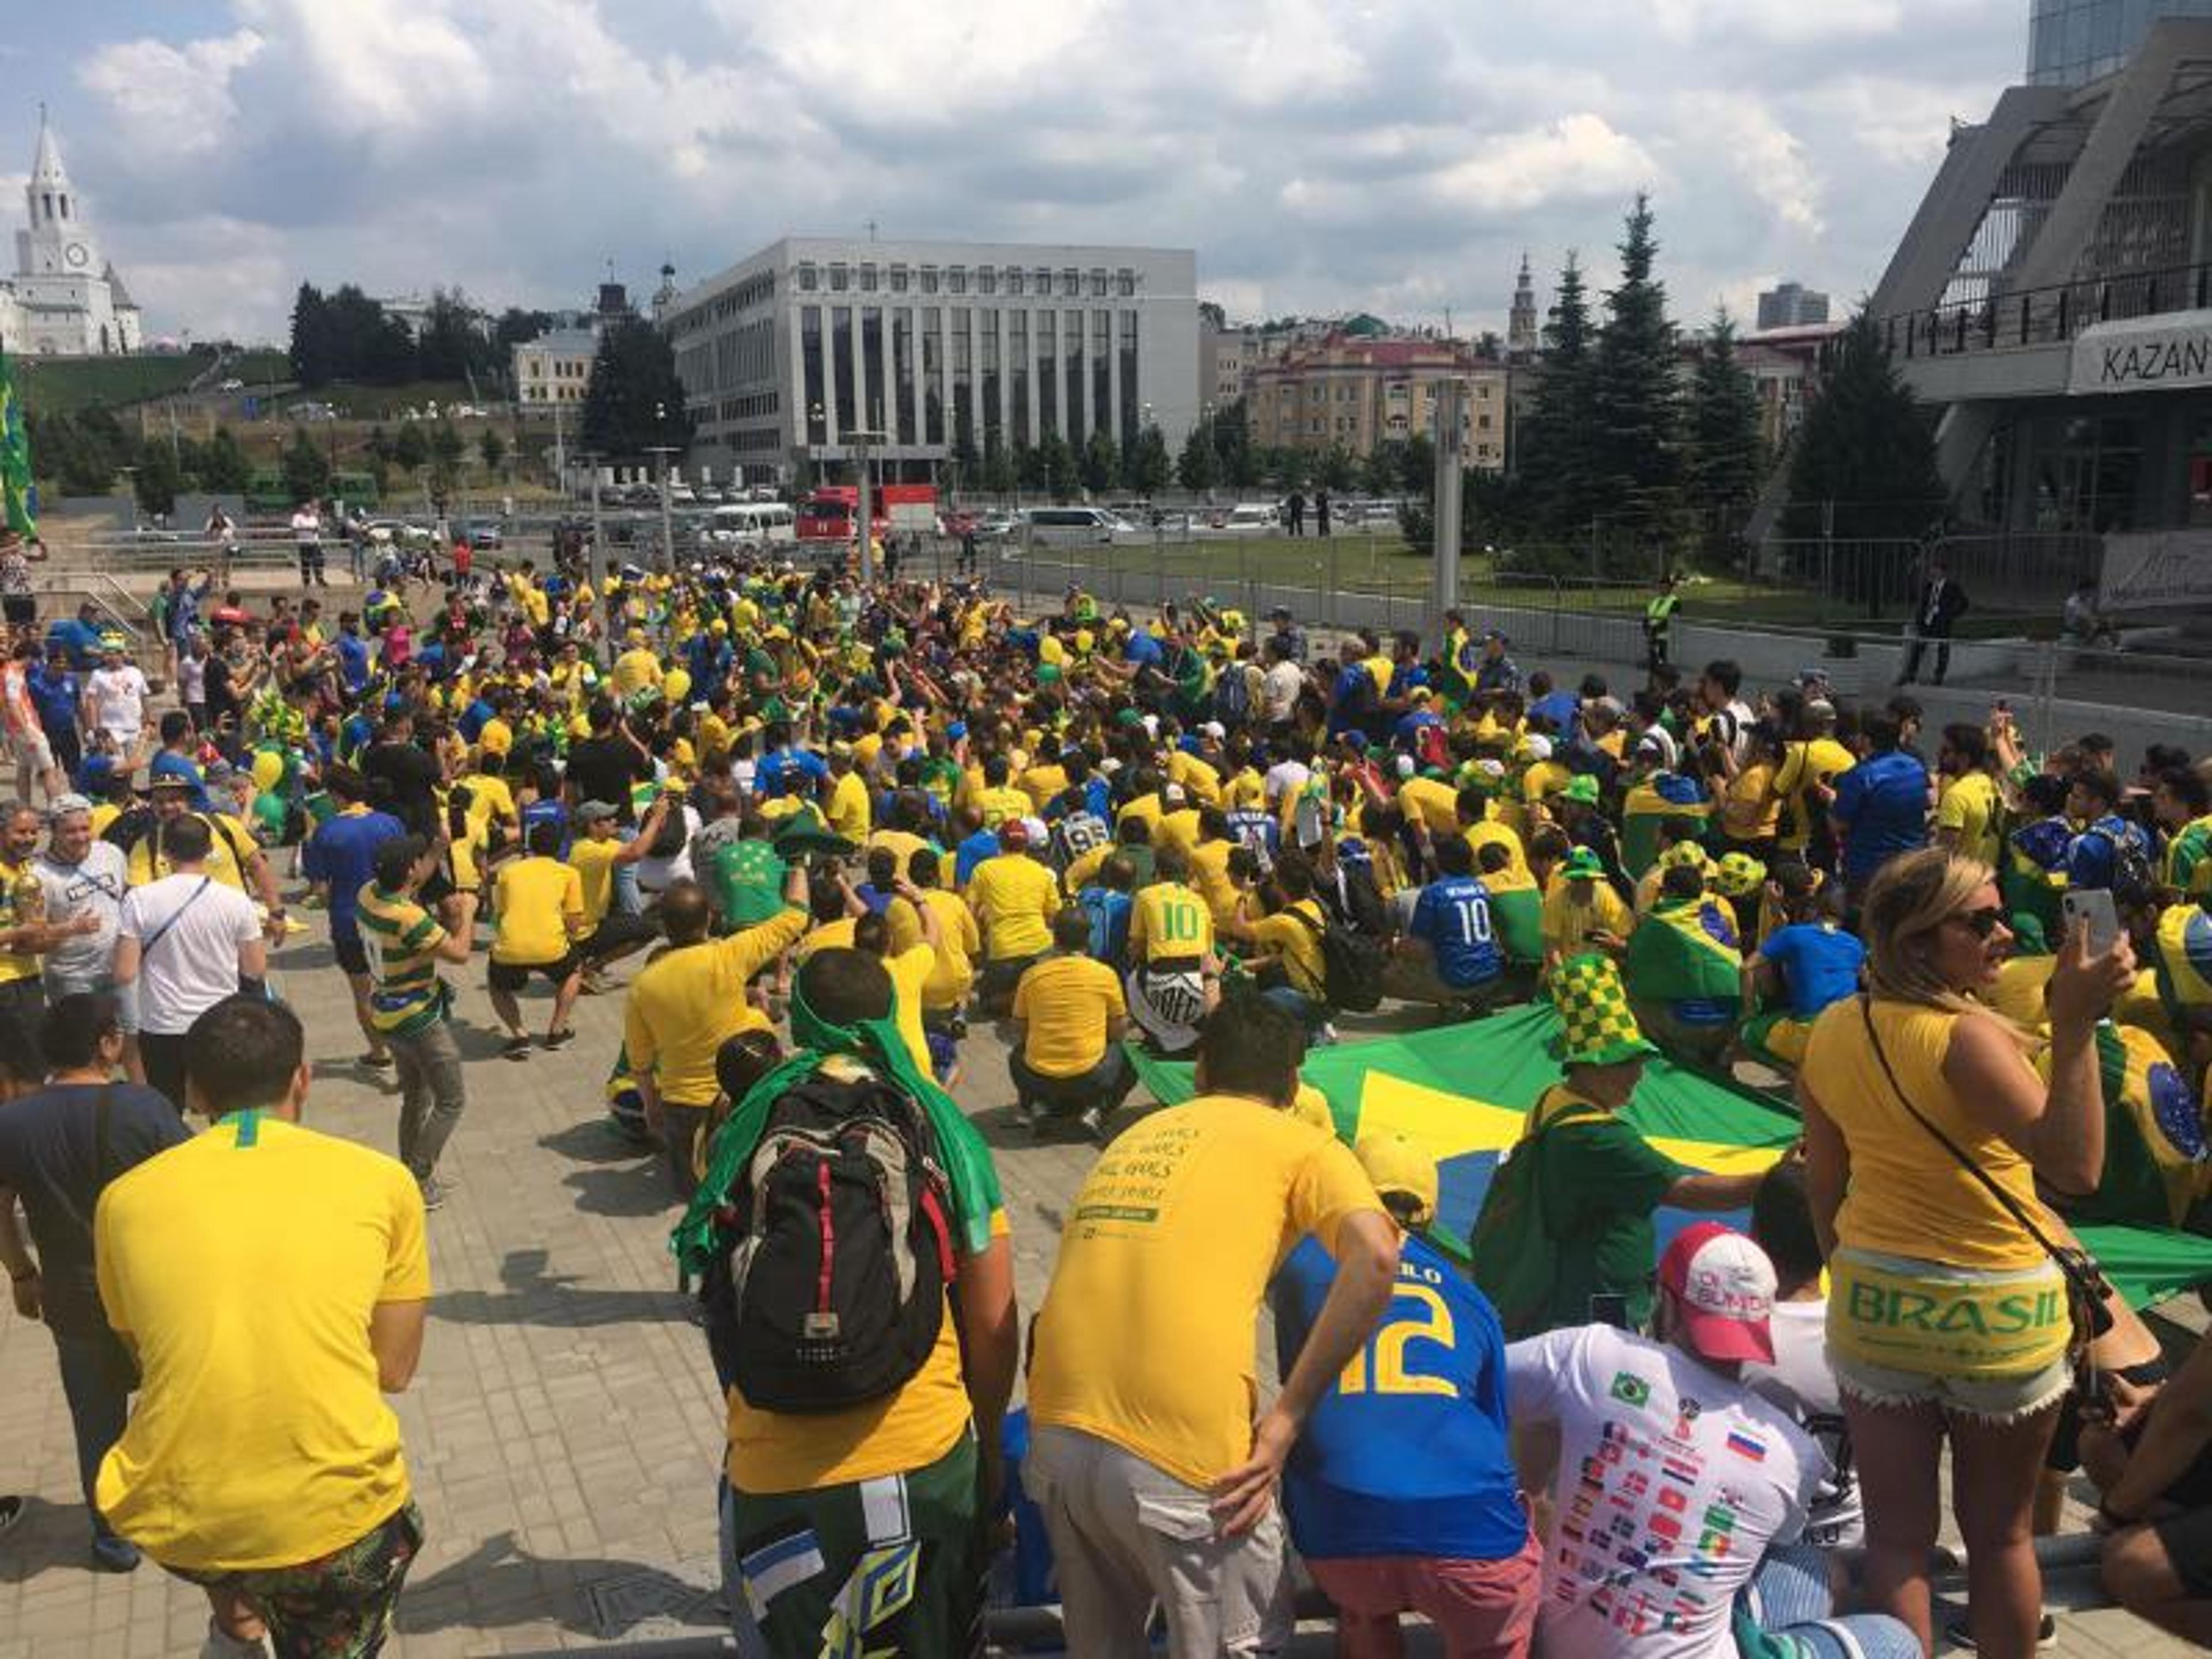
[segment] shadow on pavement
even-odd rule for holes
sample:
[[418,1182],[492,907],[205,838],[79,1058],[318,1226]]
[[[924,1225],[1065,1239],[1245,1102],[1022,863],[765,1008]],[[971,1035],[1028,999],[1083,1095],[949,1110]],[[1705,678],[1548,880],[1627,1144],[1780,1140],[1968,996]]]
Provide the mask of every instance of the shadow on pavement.
[[601,1640],[619,1640],[641,1624],[714,1629],[723,1627],[718,1589],[693,1583],[662,1568],[611,1559],[538,1557],[522,1550],[510,1531],[485,1539],[473,1552],[426,1578],[410,1579],[399,1601],[396,1626],[404,1634],[422,1634],[453,1628],[534,1623],[550,1616],[569,1632]]
[[[0,1539],[0,1583],[26,1583],[52,1571],[77,1570],[91,1574],[90,1534],[87,1512],[80,1503],[57,1504],[33,1493],[24,1493],[22,1516]],[[160,1569],[146,1562],[137,1571],[159,1573]]]
[[577,1276],[548,1274],[549,1252],[535,1248],[511,1251],[501,1263],[500,1292],[465,1289],[433,1296],[428,1309],[433,1319],[475,1325],[531,1324],[557,1328],[596,1328],[635,1322],[679,1322],[689,1319],[690,1299],[674,1290],[655,1291],[578,1288]]
[[646,1159],[651,1167],[658,1168],[658,1149],[628,1140],[612,1127],[611,1119],[603,1116],[583,1121],[538,1139],[538,1146],[574,1161],[599,1164],[627,1164]]

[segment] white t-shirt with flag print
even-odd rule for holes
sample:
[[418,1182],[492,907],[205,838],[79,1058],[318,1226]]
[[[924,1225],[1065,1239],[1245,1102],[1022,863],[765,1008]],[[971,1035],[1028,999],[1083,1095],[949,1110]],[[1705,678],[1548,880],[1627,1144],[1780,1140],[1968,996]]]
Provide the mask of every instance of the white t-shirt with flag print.
[[1797,1539],[1828,1460],[1784,1409],[1678,1349],[1601,1325],[1555,1331],[1507,1347],[1510,1420],[1557,1424],[1561,1433],[1553,1535],[1546,1557],[1538,1647],[1589,1659],[1705,1659],[1733,1653],[1731,1604],[1770,1544]]

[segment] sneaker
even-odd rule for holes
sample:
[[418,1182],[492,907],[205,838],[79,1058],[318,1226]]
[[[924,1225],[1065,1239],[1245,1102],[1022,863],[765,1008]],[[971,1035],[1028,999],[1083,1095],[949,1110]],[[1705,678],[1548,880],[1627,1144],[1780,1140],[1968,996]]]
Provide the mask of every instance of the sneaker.
[[518,1061],[526,1060],[529,1058],[532,1046],[532,1040],[526,1036],[515,1036],[508,1038],[502,1046],[501,1054],[507,1059]]
[[[1945,1638],[1950,1645],[1962,1651],[1972,1652],[1977,1650],[1969,1620],[1960,1618],[1947,1626],[1944,1632]],[[2036,1646],[2039,1652],[2055,1650],[2058,1645],[2055,1618],[2050,1613],[2044,1613],[2039,1622]]]
[[442,1207],[446,1201],[447,1195],[443,1184],[434,1176],[418,1178],[418,1189],[426,1212],[434,1212]]
[[381,1070],[392,1067],[395,1064],[394,1057],[389,1054],[364,1053],[356,1058],[356,1065],[365,1069]]
[[1103,1109],[1097,1107],[1085,1109],[1078,1119],[1080,1126],[1095,1144],[1103,1146],[1109,1139],[1106,1128],[1106,1114]]
[[135,1571],[143,1559],[140,1550],[126,1540],[114,1535],[97,1535],[93,1539],[91,1549],[92,1564],[95,1571],[106,1573],[122,1574]]
[[576,1033],[572,1026],[556,1031],[549,1032],[544,1040],[544,1046],[549,1051],[559,1049],[574,1039]]
[[21,1518],[25,1511],[25,1499],[18,1495],[0,1495],[0,1533],[4,1533],[16,1524]]

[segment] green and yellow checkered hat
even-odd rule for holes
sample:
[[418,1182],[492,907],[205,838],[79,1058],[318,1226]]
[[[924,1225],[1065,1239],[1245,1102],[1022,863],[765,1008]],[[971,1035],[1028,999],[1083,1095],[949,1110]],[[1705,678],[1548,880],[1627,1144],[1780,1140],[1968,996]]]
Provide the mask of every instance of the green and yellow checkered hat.
[[1730,852],[1720,857],[1714,872],[1712,885],[1721,896],[1730,898],[1744,897],[1758,890],[1766,879],[1766,866],[1751,854],[1741,852]]
[[1550,981],[1551,994],[1562,1018],[1562,1060],[1566,1065],[1612,1065],[1659,1052],[1644,1037],[1631,1008],[1619,970],[1608,957],[1592,952],[1565,962],[1555,969]]

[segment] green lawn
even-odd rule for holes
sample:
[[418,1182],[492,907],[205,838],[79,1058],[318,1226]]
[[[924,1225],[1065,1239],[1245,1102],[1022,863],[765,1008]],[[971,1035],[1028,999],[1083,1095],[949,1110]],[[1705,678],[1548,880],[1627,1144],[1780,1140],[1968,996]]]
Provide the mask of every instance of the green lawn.
[[[1232,604],[1248,584],[1391,596],[1414,603],[1429,592],[1430,561],[1410,551],[1395,528],[1376,525],[1329,538],[1249,537],[1111,547],[1038,550],[1039,580],[1082,580],[1097,590],[1113,592],[1112,571],[1127,572],[1133,581],[1146,582],[1158,571],[1170,594],[1215,595]],[[1700,574],[1684,589],[1682,613],[1686,619],[1815,628],[1832,623],[1860,631],[1886,629],[1844,600],[1802,589],[1778,587]],[[1468,607],[1528,607],[1640,617],[1651,593],[1644,585],[1498,573],[1479,554],[1462,559],[1459,597]]]
[[54,359],[11,358],[9,365],[17,392],[28,409],[44,413],[66,413],[100,405],[121,407],[179,392],[210,364],[210,359],[196,354],[94,358]]

